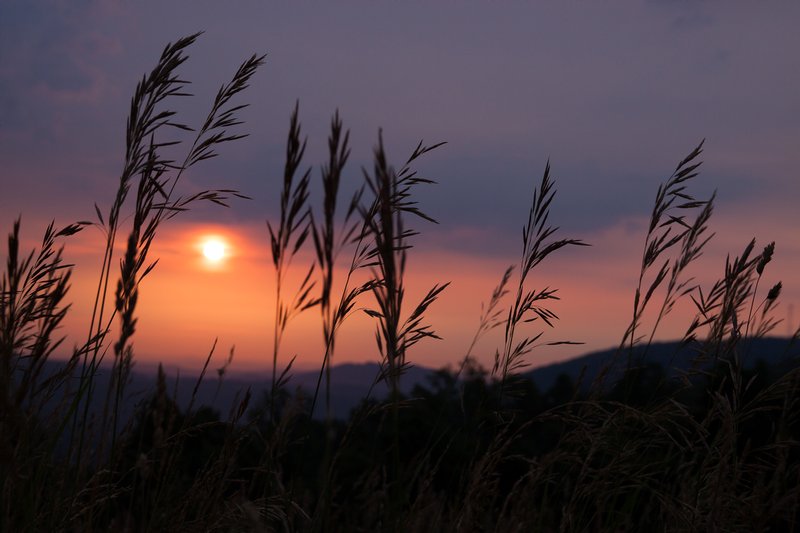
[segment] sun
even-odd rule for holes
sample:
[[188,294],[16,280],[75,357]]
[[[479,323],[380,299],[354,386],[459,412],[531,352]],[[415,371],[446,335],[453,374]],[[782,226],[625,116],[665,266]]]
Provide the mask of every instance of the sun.
[[204,257],[211,263],[219,263],[223,261],[227,254],[227,249],[225,242],[218,238],[207,238],[202,245],[202,252]]

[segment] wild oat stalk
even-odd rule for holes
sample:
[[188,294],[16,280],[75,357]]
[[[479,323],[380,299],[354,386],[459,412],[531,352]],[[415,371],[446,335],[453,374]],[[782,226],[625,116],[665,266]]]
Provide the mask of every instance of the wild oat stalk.
[[[759,338],[765,336],[776,327],[781,321],[771,316],[771,312],[777,303],[777,300],[782,290],[782,283],[778,282],[770,289],[764,299],[758,306],[754,306],[758,292],[758,288],[766,265],[770,262],[774,253],[775,245],[774,241],[764,247],[756,267],[756,278],[754,283],[752,297],[749,312],[748,311],[744,336],[746,339]],[[750,337],[751,331],[753,331],[752,338]],[[758,320],[757,324],[753,323]]]
[[[458,381],[467,365],[474,363],[473,354],[475,348],[478,342],[488,333],[506,323],[505,312],[500,306],[504,298],[508,293],[507,286],[510,280],[514,270],[514,266],[510,265],[506,270],[497,286],[494,288],[488,304],[481,302],[481,311],[478,326],[469,344],[464,356],[454,377]],[[462,411],[463,411],[463,386],[460,395]],[[444,407],[439,416],[441,417],[444,413]]]
[[[321,468],[322,484],[313,520],[315,530],[326,530],[331,527],[330,520],[332,490],[331,483],[341,447],[333,453],[333,427],[331,393],[331,375],[336,337],[339,329],[355,310],[358,299],[364,293],[372,291],[378,282],[373,278],[351,286],[356,272],[370,265],[371,261],[368,227],[368,218],[362,217],[352,220],[354,214],[359,214],[364,187],[359,188],[352,196],[347,210],[338,228],[336,218],[338,198],[343,170],[350,153],[348,145],[349,132],[342,133],[342,123],[337,112],[332,119],[330,136],[328,140],[329,162],[322,170],[323,194],[323,211],[320,222],[311,216],[312,233],[321,279],[320,302],[325,350],[309,412],[313,417],[318,400],[323,377],[325,377],[325,388],[327,439]],[[338,257],[350,245],[353,251],[337,303],[333,299],[334,273]],[[351,420],[348,430],[356,424]],[[366,397],[371,395],[373,383]]]
[[291,319],[317,304],[318,300],[311,295],[316,283],[312,278],[314,267],[313,262],[291,301],[284,301],[283,292],[285,276],[293,258],[302,246],[310,233],[310,212],[307,204],[309,195],[310,167],[295,181],[306,147],[306,140],[300,140],[301,133],[298,118],[299,104],[296,105],[291,117],[287,143],[280,208],[280,219],[276,229],[267,221],[276,283],[275,316],[273,327],[273,356],[270,411],[274,421],[276,393],[287,383],[290,370],[296,356],[293,356],[289,363],[279,376],[277,371],[279,354],[282,338]]
[[49,448],[55,445],[55,438],[41,431],[53,418],[47,405],[55,394],[68,394],[63,386],[77,360],[73,359],[64,369],[54,374],[47,372],[45,366],[54,351],[65,340],[57,333],[71,306],[63,302],[68,292],[72,266],[63,262],[62,249],[56,247],[56,239],[78,233],[86,223],[73,224],[57,230],[52,222],[45,231],[40,248],[26,255],[20,251],[20,220],[16,219],[9,235],[6,268],[0,278],[0,503],[0,521],[10,530],[33,524],[47,500],[48,492],[41,489],[50,466]]
[[470,359],[477,343],[483,336],[498,327],[506,323],[504,310],[499,307],[503,299],[508,293],[507,286],[510,280],[514,270],[514,266],[510,265],[505,271],[498,285],[494,288],[488,304],[481,303],[481,312],[478,327],[467,349],[466,354],[462,362],[456,375],[457,379]]
[[[594,393],[598,394],[611,370],[617,363],[622,352],[627,349],[626,370],[634,369],[634,348],[645,337],[636,333],[642,325],[643,316],[656,291],[666,283],[664,296],[643,349],[637,360],[643,360],[664,317],[670,313],[678,300],[694,292],[697,288],[692,277],[685,277],[685,273],[690,264],[701,256],[704,248],[714,235],[708,233],[708,223],[713,212],[714,192],[708,200],[698,200],[687,192],[688,183],[699,174],[697,170],[703,162],[696,161],[702,152],[704,140],[679,163],[670,177],[658,187],[645,241],[633,306],[632,318],[623,336],[616,354],[601,370],[595,378],[592,385]],[[694,323],[687,331],[681,343],[684,347],[694,341],[696,329],[700,323]],[[681,213],[698,211],[693,220],[687,222],[687,216]],[[668,256],[675,250],[674,259]],[[658,268],[654,275],[650,275],[654,268]]]
[[[643,314],[655,291],[668,279],[665,295],[649,337],[648,347],[661,320],[672,308],[676,300],[694,290],[691,279],[683,280],[681,276],[689,264],[700,256],[704,247],[714,234],[706,236],[708,221],[713,210],[714,195],[707,201],[699,201],[686,192],[687,183],[699,174],[697,170],[702,162],[694,162],[702,152],[703,140],[689,155],[680,162],[668,180],[659,186],[648,228],[634,301],[632,318],[619,347],[629,346],[628,364],[630,366],[635,344],[640,340],[636,333],[641,323]],[[669,258],[665,258],[646,288],[645,280],[652,268],[657,266],[663,256],[680,244],[680,251],[672,263]],[[686,222],[686,217],[679,212],[700,209],[699,213],[691,224]]]
[[399,405],[400,401],[399,379],[409,365],[406,359],[407,350],[424,338],[439,338],[430,326],[423,323],[425,312],[449,283],[434,285],[405,319],[403,317],[405,288],[404,279],[409,241],[417,232],[405,228],[405,215],[410,214],[435,223],[433,219],[421,211],[411,196],[414,185],[434,183],[430,179],[420,178],[411,166],[419,157],[443,144],[424,146],[421,141],[398,174],[388,163],[381,133],[374,155],[373,175],[364,170],[364,176],[368,187],[375,197],[370,208],[360,207],[365,223],[367,238],[372,242],[365,255],[372,270],[374,282],[371,289],[377,305],[377,309],[366,309],[366,313],[377,320],[375,337],[382,358],[380,377],[389,385],[393,426],[392,465],[389,475],[388,523],[397,524],[399,510],[403,502],[404,489],[400,485]]
[[[350,154],[349,142],[349,130],[343,133],[342,122],[337,111],[331,122],[331,132],[328,139],[329,161],[322,169],[321,175],[323,188],[323,209],[321,222],[317,222],[312,213],[311,222],[312,234],[321,280],[320,303],[325,351],[311,407],[312,417],[316,405],[323,372],[325,376],[325,393],[327,417],[331,419],[331,400],[330,395],[331,369],[335,348],[336,335],[339,328],[352,311],[356,303],[357,296],[371,289],[372,281],[350,288],[351,277],[363,264],[364,253],[363,240],[364,231],[359,232],[359,221],[351,219],[357,212],[363,191],[363,187],[353,194],[340,228],[337,230],[337,206],[342,174]],[[333,302],[332,294],[336,261],[342,251],[348,244],[355,244],[354,253],[346,275],[338,303]]]
[[[706,342],[706,352],[716,358],[731,354],[733,349],[742,337],[748,337],[751,326],[755,320],[754,313],[761,310],[760,320],[755,330],[755,337],[764,336],[780,322],[770,316],[782,289],[780,281],[770,289],[762,302],[754,309],[754,302],[757,296],[758,285],[766,265],[771,260],[774,249],[774,243],[767,245],[760,255],[752,256],[756,240],[752,240],[745,248],[741,255],[731,260],[729,255],[726,260],[724,277],[716,282],[705,294],[700,286],[691,297],[697,309],[697,315],[689,329],[693,333],[702,327],[709,327]],[[745,317],[744,312],[749,299],[750,307]]]
[[[540,320],[552,329],[553,321],[559,318],[547,305],[548,300],[558,300],[557,290],[547,287],[538,291],[528,289],[526,282],[532,270],[553,253],[567,246],[588,246],[583,241],[574,239],[550,239],[559,228],[548,225],[550,208],[555,192],[550,176],[550,165],[548,161],[539,187],[535,189],[527,223],[523,230],[523,248],[515,297],[506,317],[505,324],[503,349],[496,351],[492,375],[499,375],[501,383],[499,391],[501,403],[507,378],[511,374],[517,372],[526,366],[525,356],[529,354],[543,335],[543,331],[533,336],[517,340],[517,327],[524,323],[530,323]],[[544,342],[544,345],[577,344],[569,341]]]
[[[78,448],[80,457],[83,447],[84,429],[92,394],[92,379],[105,354],[103,343],[115,315],[120,317],[120,335],[114,346],[114,361],[110,393],[114,393],[111,437],[113,450],[115,443],[118,412],[124,386],[131,368],[133,352],[129,342],[136,328],[135,310],[138,299],[138,286],[158,261],[147,264],[147,255],[160,224],[198,201],[208,201],[223,205],[229,196],[244,197],[231,189],[206,190],[186,197],[174,197],[176,187],[184,172],[199,162],[215,156],[218,145],[245,137],[227,130],[241,123],[235,114],[247,105],[230,105],[231,99],[245,89],[264,57],[253,56],[241,65],[230,82],[222,86],[202,127],[198,130],[183,162],[177,165],[161,153],[163,149],[180,144],[178,140],[157,140],[164,128],[193,131],[190,127],[174,120],[175,112],[162,108],[169,98],[188,95],[185,91],[186,82],[178,77],[176,71],[186,60],[185,49],[194,43],[199,34],[194,34],[166,47],[156,68],[139,83],[132,99],[126,134],[126,159],[116,196],[106,220],[95,205],[100,227],[106,235],[106,247],[86,346],[78,401],[84,400],[83,420]],[[115,308],[109,319],[105,319],[105,308],[112,263],[122,210],[131,188],[138,178],[132,226],[120,268],[120,275],[115,296]],[[106,414],[101,432],[105,435]],[[110,402],[106,401],[106,413]]]
[[[169,97],[184,95],[184,82],[174,73],[187,59],[184,50],[194,42],[199,35],[195,34],[168,45],[164,50],[158,64],[149,75],[144,77],[137,87],[132,99],[126,134],[126,156],[116,195],[106,220],[95,204],[98,219],[106,237],[106,245],[92,313],[80,381],[82,385],[76,401],[84,401],[83,420],[78,447],[79,463],[82,453],[85,429],[93,391],[93,378],[104,355],[101,351],[103,340],[110,329],[111,321],[106,321],[105,312],[112,262],[122,209],[136,176],[144,174],[149,178],[155,167],[156,146],[152,136],[160,127],[169,125],[174,112],[159,110],[159,104]],[[73,433],[78,425],[77,414],[73,420]]]
[[429,325],[423,325],[424,313],[450,283],[435,285],[423,298],[407,318],[403,319],[403,301],[405,293],[404,277],[408,249],[412,246],[407,241],[418,232],[405,228],[404,214],[411,214],[436,224],[434,219],[419,210],[417,202],[411,199],[412,188],[419,184],[432,184],[432,180],[419,177],[409,166],[422,155],[444,144],[440,143],[429,147],[419,144],[398,174],[388,165],[381,135],[379,135],[379,143],[375,150],[374,172],[371,176],[364,170],[366,183],[375,197],[375,203],[368,209],[361,208],[372,243],[368,256],[372,263],[375,282],[372,289],[378,308],[365,311],[377,320],[376,341],[382,357],[382,377],[388,382],[393,397],[397,397],[399,389],[399,378],[407,367],[406,350],[425,337],[439,338]]
[[52,221],[45,231],[39,251],[32,251],[26,256],[20,254],[20,218],[14,222],[12,231],[8,237],[8,252],[5,271],[0,279],[0,405],[3,413],[15,413],[24,405],[33,406],[32,400],[39,394],[39,379],[44,365],[52,353],[63,341],[65,337],[57,338],[56,332],[71,306],[62,303],[68,291],[72,265],[63,263],[62,249],[56,249],[56,239],[74,234],[81,230],[86,223],[73,224],[57,231]]

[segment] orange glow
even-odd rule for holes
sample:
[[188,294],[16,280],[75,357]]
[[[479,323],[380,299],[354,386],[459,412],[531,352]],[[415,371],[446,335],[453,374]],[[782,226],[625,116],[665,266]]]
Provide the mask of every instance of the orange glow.
[[[132,340],[136,360],[144,364],[160,362],[189,369],[200,368],[217,338],[214,366],[236,346],[232,371],[263,372],[266,377],[271,367],[275,298],[275,275],[269,251],[269,239],[259,224],[242,224],[230,226],[174,223],[162,228],[147,259],[160,261],[154,271],[143,281],[136,311],[138,328]],[[579,236],[594,246],[569,250],[540,265],[527,281],[531,289],[558,288],[559,301],[553,301],[553,309],[560,318],[553,329],[544,327],[543,342],[563,340],[585,342],[579,346],[541,346],[528,359],[533,367],[617,345],[629,322],[641,251],[629,244],[643,236],[645,220],[632,220]],[[486,302],[508,264],[519,263],[515,256],[485,256],[422,244],[411,251],[407,271],[406,314],[435,283],[452,282],[425,314],[425,320],[444,340],[424,340],[410,350],[407,357],[413,364],[434,367],[460,363],[477,328],[482,302]],[[800,293],[794,283],[796,267],[800,262],[800,251],[789,230],[776,234],[743,222],[724,213],[718,217],[717,226],[722,230],[690,273],[705,288],[723,273],[726,253],[738,254],[743,234],[769,235],[777,241],[775,260],[766,269],[764,287],[784,279],[784,289],[777,317],[791,319],[790,305],[798,306]],[[85,340],[102,257],[102,233],[88,229],[64,242],[67,262],[76,263],[68,300],[74,303],[62,330],[78,345]],[[282,341],[278,364],[281,369],[296,355],[295,370],[319,368],[325,351],[319,309],[313,308],[292,320]],[[366,292],[359,300],[352,316],[339,331],[333,363],[380,361],[374,338],[375,322],[362,310],[375,307],[374,297]],[[687,298],[661,323],[655,340],[673,339],[683,334],[695,311]],[[313,251],[303,249],[294,259],[283,286],[284,298],[291,298],[313,260]],[[503,344],[501,327],[484,337],[470,354],[486,367],[491,367],[495,350]],[[203,254],[204,245],[213,238],[224,244],[224,258],[214,263]],[[337,270],[333,294],[339,294],[346,271]],[[522,334],[537,333],[540,324],[530,324]],[[783,325],[775,334],[785,334],[795,323]],[[648,314],[643,325],[646,334],[653,318]],[[359,272],[355,284],[370,273]],[[114,343],[116,330],[106,343]]]

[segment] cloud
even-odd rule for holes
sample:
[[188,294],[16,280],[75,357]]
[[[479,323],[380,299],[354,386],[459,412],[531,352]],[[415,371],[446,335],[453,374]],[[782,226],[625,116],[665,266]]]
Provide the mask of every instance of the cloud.
[[[220,157],[185,174],[180,188],[187,192],[216,187],[236,188],[254,200],[237,202],[228,210],[200,207],[181,219],[187,224],[258,228],[277,211],[288,117],[298,97],[304,130],[309,136],[306,164],[313,168],[312,201],[319,202],[319,167],[324,161],[330,116],[338,108],[351,134],[353,152],[346,178],[351,189],[362,183],[361,168],[371,168],[372,150],[382,127],[392,163],[399,167],[419,140],[449,142],[417,163],[421,174],[440,183],[414,191],[422,209],[440,221],[439,226],[416,221],[415,255],[422,264],[458,269],[488,261],[499,271],[516,258],[534,187],[549,158],[558,191],[552,207],[552,221],[565,236],[585,239],[596,247],[568,253],[555,263],[568,286],[584,322],[603,312],[591,302],[628,305],[608,287],[625,287],[643,236],[640,224],[649,214],[657,187],[702,137],[707,138],[701,177],[691,186],[700,198],[719,188],[718,221],[732,253],[745,244],[737,239],[758,227],[759,240],[778,240],[776,260],[786,251],[785,279],[792,279],[796,200],[800,196],[798,130],[800,71],[796,55],[779,52],[800,47],[794,24],[798,6],[763,10],[740,3],[657,2],[616,8],[605,5],[472,4],[456,11],[444,4],[425,5],[426,17],[419,17],[419,6],[378,4],[325,6],[195,3],[190,11],[178,4],[7,0],[0,5],[0,223],[20,212],[36,223],[54,217],[65,221],[92,217],[94,201],[102,205],[113,196],[123,156],[126,112],[137,80],[154,65],[165,43],[200,29],[207,29],[182,70],[198,97],[171,104],[189,124],[199,123],[219,86],[251,52],[269,51],[267,62],[241,100],[253,104],[242,113],[248,138],[224,148]],[[497,278],[466,273],[457,278],[473,277],[475,292],[489,291]],[[588,261],[604,286],[593,293],[584,267]],[[447,308],[454,313],[473,304],[458,302]],[[714,248],[717,273],[725,253]],[[425,262],[437,253],[439,262]]]

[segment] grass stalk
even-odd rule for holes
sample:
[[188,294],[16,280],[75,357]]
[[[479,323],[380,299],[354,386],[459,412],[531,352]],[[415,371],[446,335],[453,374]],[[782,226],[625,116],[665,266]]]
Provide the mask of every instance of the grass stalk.
[[[528,366],[524,359],[536,346],[536,342],[542,337],[544,332],[517,341],[517,329],[521,324],[534,322],[540,320],[552,329],[553,321],[559,318],[547,305],[548,300],[558,300],[557,290],[546,287],[540,291],[527,289],[527,280],[534,268],[556,251],[568,246],[588,246],[583,241],[575,239],[551,239],[559,228],[548,225],[551,204],[555,195],[554,184],[550,177],[550,164],[548,160],[539,186],[535,188],[526,226],[523,229],[523,247],[516,289],[512,305],[509,308],[505,323],[503,349],[496,351],[492,375],[499,376],[501,384],[499,392],[501,406],[508,376]],[[575,344],[569,341],[546,342],[544,345]]]
[[297,103],[291,117],[286,152],[280,207],[280,219],[276,229],[267,221],[276,283],[275,314],[273,325],[273,344],[270,413],[274,421],[276,414],[277,391],[285,385],[290,370],[295,358],[293,357],[283,371],[278,376],[278,361],[282,338],[290,321],[300,313],[316,305],[319,301],[311,296],[316,283],[312,278],[314,264],[310,266],[293,299],[288,301],[284,300],[284,283],[287,272],[293,258],[304,244],[310,232],[310,212],[307,204],[309,193],[310,169],[306,170],[297,180],[296,175],[302,161],[306,146],[306,140],[301,140],[301,131],[298,117],[299,105]]

